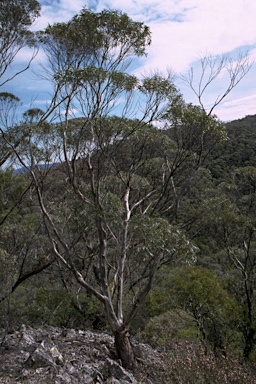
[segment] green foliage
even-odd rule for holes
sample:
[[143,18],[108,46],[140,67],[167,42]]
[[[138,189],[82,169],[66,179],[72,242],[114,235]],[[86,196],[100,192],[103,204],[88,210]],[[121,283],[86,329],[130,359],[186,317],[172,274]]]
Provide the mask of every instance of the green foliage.
[[[85,294],[81,294],[77,295],[61,287],[61,284],[57,285],[55,289],[50,285],[48,290],[46,287],[36,287],[32,280],[18,287],[12,295],[9,302],[8,315],[4,314],[5,309],[4,302],[0,304],[0,317],[4,320],[8,316],[9,327],[18,327],[21,323],[21,319],[25,323],[33,326],[47,324],[56,326],[73,327],[78,327],[82,328],[87,327],[93,328],[97,318],[103,328],[105,324],[104,315],[102,315],[102,310],[98,302],[93,298],[89,297]],[[4,326],[3,322],[0,326]]]
[[[150,44],[150,33],[148,27],[141,23],[132,21],[127,15],[117,11],[105,10],[99,13],[95,13],[84,8],[79,15],[74,16],[68,23],[58,23],[47,27],[45,31],[38,36],[46,50],[53,49],[56,59],[56,65],[55,70],[61,64],[63,65],[56,71],[62,74],[64,70],[89,68],[85,71],[95,71],[97,66],[103,75],[106,68],[104,61],[107,59],[111,61],[111,56],[114,52],[117,59],[117,64],[126,57],[133,55],[139,56],[145,54],[145,47]],[[99,60],[99,55],[102,55],[103,61]],[[103,64],[103,67],[99,67],[99,63]],[[60,57],[64,60],[61,63]]]
[[165,78],[159,74],[154,74],[153,76],[149,77],[144,77],[142,80],[141,84],[138,88],[142,93],[149,94],[153,94],[156,92],[162,98],[164,98],[168,100],[173,104],[175,105],[181,100],[181,96],[174,85],[172,84],[168,78]]
[[37,108],[33,108],[28,110],[23,114],[24,121],[29,124],[34,124],[38,122],[43,115],[44,113],[41,109]]
[[[41,7],[38,1],[34,0],[2,0],[0,3],[0,77],[1,79],[14,60],[18,52],[25,46],[31,47],[35,46],[35,40],[34,33],[29,30],[29,28],[33,23],[35,19],[39,16]],[[11,80],[21,72],[26,70],[29,66],[30,63],[28,59],[28,66],[5,80],[0,81],[0,86]]]
[[171,137],[173,137],[180,147],[186,150],[192,150],[196,155],[201,155],[203,150],[205,156],[205,150],[208,155],[209,148],[213,148],[216,143],[225,141],[227,137],[225,132],[223,123],[214,115],[208,115],[201,107],[190,104],[187,104],[179,102],[172,105],[165,116],[166,120],[175,128],[170,131]]
[[15,281],[16,275],[17,274],[16,267],[16,260],[15,256],[8,254],[6,250],[0,248],[0,263],[1,267],[0,272],[0,289],[1,295],[0,297],[4,297],[10,294],[11,293],[11,289]]
[[[228,339],[231,345],[231,328],[236,326],[236,321],[240,314],[239,307],[232,296],[228,293],[223,280],[212,270],[211,270],[190,265],[171,269],[166,268],[164,272],[160,275],[155,287],[150,293],[147,298],[145,310],[152,321],[147,324],[145,329],[153,326],[155,320],[157,325],[161,318],[166,320],[167,310],[177,311],[181,324],[184,319],[183,328],[176,336],[189,335],[192,329],[197,330],[197,335],[202,341],[207,343],[217,353],[218,349],[224,349]],[[156,335],[160,334],[160,330],[156,330]],[[172,326],[167,324],[166,330],[169,328]],[[192,332],[192,335],[196,336],[196,332]],[[178,329],[176,322],[174,328]]]
[[152,217],[141,215],[137,215],[133,217],[132,225],[132,229],[138,239],[138,243],[136,246],[135,251],[140,259],[147,249],[149,253],[154,253],[158,252],[163,254],[163,260],[166,262],[172,262],[174,257],[182,259],[184,261],[193,262],[193,258],[196,252],[196,249],[192,242],[189,242],[187,238],[180,229],[170,224],[166,219],[158,217]]
[[213,174],[219,181],[225,179],[229,181],[230,171],[237,167],[252,166],[256,166],[256,152],[255,145],[256,135],[255,131],[256,119],[255,115],[247,116],[242,119],[231,121],[225,124],[225,129],[227,134],[228,140],[216,146],[215,151],[211,153],[207,161],[207,165]]
[[1,102],[4,101],[2,102],[7,102],[11,103],[14,102],[18,102],[21,100],[18,97],[10,93],[6,92],[1,92],[0,95]]
[[99,310],[99,306],[95,299],[86,297],[86,295],[80,295],[79,300],[79,307],[73,294],[64,289],[50,290],[42,287],[37,290],[34,302],[30,309],[31,313],[31,321],[44,323],[68,327],[80,327],[91,326]]
[[[14,141],[17,141],[17,130],[15,126],[16,124],[15,116],[17,109],[21,104],[21,102],[19,98],[12,94],[7,92],[0,92],[0,120],[1,128],[5,130],[5,138],[10,141],[14,138]],[[0,146],[2,153],[0,159],[4,156],[5,151],[9,149],[5,139],[4,141],[1,134]],[[16,138],[12,137],[15,135]]]
[[5,55],[8,49],[14,46],[21,46],[25,43],[31,44],[31,38],[33,35],[28,29],[39,15],[41,7],[38,1],[34,0],[2,0],[0,4],[0,51]]
[[156,316],[153,315],[147,323],[144,330],[140,333],[143,340],[151,345],[156,348],[169,348],[173,344],[174,340],[180,340],[184,339],[188,340],[197,338],[197,328],[193,320],[185,311],[181,310],[169,310],[169,311],[165,309],[160,315]]
[[228,295],[222,285],[221,279],[218,277],[214,271],[209,270],[192,266],[181,268],[172,271],[170,275],[170,283],[172,288],[177,295],[180,302],[188,308],[191,306],[191,308],[198,303],[203,305],[214,306],[212,307],[218,306],[222,303],[228,303]]

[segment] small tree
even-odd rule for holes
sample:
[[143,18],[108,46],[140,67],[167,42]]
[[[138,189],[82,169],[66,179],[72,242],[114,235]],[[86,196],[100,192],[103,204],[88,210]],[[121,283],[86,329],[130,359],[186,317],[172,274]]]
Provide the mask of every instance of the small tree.
[[[141,23],[133,22],[127,15],[114,11],[106,11],[96,14],[83,8],[81,13],[72,18],[70,22],[53,24],[38,36],[48,58],[47,73],[53,86],[52,102],[33,130],[28,130],[24,152],[14,149],[20,162],[27,169],[37,193],[39,205],[54,255],[73,275],[76,281],[103,304],[109,325],[115,337],[116,350],[124,365],[131,368],[135,360],[129,336],[129,327],[141,304],[151,289],[157,271],[162,264],[170,263],[181,254],[183,258],[192,257],[193,248],[180,229],[174,225],[180,202],[189,188],[191,181],[199,169],[211,143],[222,137],[222,126],[217,118],[208,114],[201,108],[186,105],[173,83],[171,73],[165,78],[158,73],[139,79],[127,72],[132,59],[145,54],[145,48],[150,42],[149,29]],[[49,182],[55,174],[62,178],[63,194],[50,195]],[[42,120],[53,116],[58,117],[58,124],[40,125]],[[153,125],[154,120],[165,122],[167,130],[159,129]],[[80,113],[80,119],[71,120],[70,115],[74,109]],[[71,209],[66,200],[71,197],[74,202]],[[56,162],[60,163],[57,167],[49,165]]]
[[237,307],[232,297],[224,286],[224,280],[213,271],[213,270],[191,266],[174,270],[171,274],[172,278],[170,282],[170,288],[171,298],[176,301],[175,305],[186,311],[194,320],[196,324],[199,336],[203,342],[206,352],[208,343],[212,346],[214,353],[225,350],[225,342],[227,341],[228,327],[231,323],[237,311]]
[[255,326],[256,316],[255,305],[256,283],[255,279],[256,267],[256,261],[255,252],[256,248],[255,233],[256,188],[256,168],[248,166],[243,168],[236,169],[233,174],[233,185],[231,197],[235,201],[235,205],[229,221],[225,220],[222,226],[226,253],[229,261],[233,267],[234,271],[234,280],[232,283],[232,288],[235,296],[240,306],[242,315],[240,320],[241,322],[239,326],[244,336],[244,357],[248,358],[251,354],[255,346],[256,340],[256,331]]

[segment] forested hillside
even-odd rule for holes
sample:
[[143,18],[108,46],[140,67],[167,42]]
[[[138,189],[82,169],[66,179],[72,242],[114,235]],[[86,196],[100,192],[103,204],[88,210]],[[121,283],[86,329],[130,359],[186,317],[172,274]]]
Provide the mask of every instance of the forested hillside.
[[[163,259],[150,293],[132,323],[132,334],[158,348],[173,348],[173,342],[201,343],[207,353],[214,353],[217,359],[224,355],[234,354],[254,361],[255,339],[255,254],[255,219],[256,173],[254,165],[256,158],[253,154],[253,137],[256,126],[256,116],[249,116],[241,120],[226,124],[227,140],[217,145],[211,155],[214,160],[201,167],[180,203],[178,212],[171,207],[161,213],[161,226],[166,225],[164,220],[172,221],[177,230],[168,238],[165,232],[165,241],[171,241],[170,255]],[[11,170],[1,171],[1,329],[14,329],[22,323],[39,327],[43,324],[108,331],[108,323],[101,303],[81,289],[75,282],[72,276],[54,257],[40,217],[35,192],[29,173],[14,175]],[[98,269],[93,260],[94,236],[89,234],[88,226],[93,216],[84,211],[67,184],[65,167],[56,164],[52,167],[37,170],[47,192],[47,199],[52,203],[51,214],[56,216],[68,238],[73,235],[73,247],[80,249],[76,263],[80,263],[84,274],[90,269],[90,280],[98,279]],[[141,257],[144,247],[150,246],[150,250],[158,247],[160,222],[158,213],[145,223],[135,221],[132,250],[134,259],[126,268],[127,289],[124,305],[129,307],[129,300],[141,277],[137,272],[132,279],[133,265],[139,271]],[[169,135],[168,131],[155,131],[156,137],[146,148],[143,164],[143,180],[138,173],[134,188],[141,194],[148,184],[159,183],[162,176],[160,162],[166,155],[164,151]],[[133,145],[117,143],[116,159],[123,171],[133,160],[132,155],[139,153],[140,145],[133,141]],[[118,184],[114,174],[107,185],[108,220],[117,220],[117,209],[121,208],[117,198]],[[84,168],[83,162],[81,158],[77,163],[78,170]],[[217,165],[222,177],[213,173]],[[88,263],[82,258],[83,253],[89,255]],[[76,127],[81,121],[73,120],[72,124]],[[250,157],[242,154],[249,148]],[[108,150],[114,152],[113,143]],[[100,158],[96,157],[94,161],[99,164]],[[176,183],[183,183],[179,176]]]
[[255,123],[256,125],[256,115],[251,116],[247,116],[242,119],[232,121],[225,124],[226,129],[228,136],[228,140],[226,141],[210,155],[207,164],[212,173],[215,178],[219,179],[223,177],[225,178],[230,171],[237,167],[251,166],[255,166],[256,152],[255,142],[256,138]]
[[[21,48],[26,47],[35,48],[30,61],[40,49],[45,55],[45,75],[52,88],[51,99],[43,111],[33,106],[20,114],[20,99],[8,92],[0,92],[0,312],[1,344],[4,348],[7,333],[15,330],[23,324],[33,327],[50,326],[108,332],[112,334],[116,357],[128,370],[136,370],[141,361],[130,335],[159,349],[167,371],[160,372],[163,384],[170,376],[174,382],[208,383],[210,374],[213,383],[245,383],[256,378],[256,241],[255,236],[256,214],[255,115],[225,124],[213,113],[216,107],[244,77],[250,68],[247,58],[240,56],[239,60],[209,57],[202,58],[202,74],[199,84],[194,84],[193,69],[186,81],[197,95],[198,105],[186,103],[169,70],[166,75],[158,73],[137,77],[129,70],[132,63],[145,55],[151,40],[150,28],[118,11],[105,10],[97,14],[85,8],[68,22],[49,25],[45,30],[33,33],[28,29],[41,12],[38,1],[13,0],[11,9],[7,0],[0,4],[6,15],[2,20],[1,50],[7,54],[0,61],[0,76],[5,84],[13,80],[20,72],[6,79],[5,73]],[[202,102],[202,95],[223,70],[229,74],[230,82],[207,111]],[[10,41],[9,32],[13,28],[15,33]]]

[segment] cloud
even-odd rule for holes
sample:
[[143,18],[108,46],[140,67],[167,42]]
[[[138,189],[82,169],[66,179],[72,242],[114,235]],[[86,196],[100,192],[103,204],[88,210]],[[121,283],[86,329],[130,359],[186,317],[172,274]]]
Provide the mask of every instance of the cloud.
[[[33,30],[40,30],[55,22],[65,22],[69,20],[84,7],[99,12],[104,9],[117,9],[127,13],[132,19],[143,22],[149,26],[152,33],[152,43],[148,50],[147,57],[137,62],[136,74],[143,73],[150,73],[156,70],[164,72],[168,67],[177,72],[185,72],[191,64],[196,62],[200,55],[208,52],[214,55],[225,53],[232,53],[238,49],[248,49],[251,57],[256,57],[256,30],[255,26],[256,0],[216,0],[212,1],[202,0],[129,0],[122,1],[118,0],[44,0],[40,1],[42,7],[41,16],[33,26]],[[228,116],[231,112],[237,115],[253,111],[253,97],[255,86],[256,73],[252,70],[242,82],[243,87],[239,86],[232,94],[237,101],[236,108],[223,104],[217,109],[222,116]],[[17,56],[18,62],[25,62],[31,52],[24,50]],[[187,101],[194,100],[189,93],[184,89]],[[44,56],[40,53],[36,60],[35,65],[39,60],[44,61]],[[237,94],[237,90],[244,95],[241,99]],[[213,97],[211,93],[207,96],[207,100]],[[245,92],[250,95],[248,99],[244,96]],[[245,100],[239,108],[239,101]]]
[[40,1],[41,7],[42,5],[41,12],[41,16],[36,22],[33,28],[35,30],[40,30],[45,28],[49,24],[57,22],[65,22],[71,19],[74,14],[79,13],[81,9],[85,6],[85,2],[82,0],[56,0],[54,1]]
[[198,5],[188,11],[184,11],[186,14],[184,21],[179,23],[167,20],[158,19],[150,23],[153,39],[152,47],[150,48],[148,57],[150,65],[163,69],[167,64],[180,72],[185,70],[192,61],[202,52],[208,51],[214,54],[219,54],[232,51],[237,48],[246,45],[252,45],[256,43],[256,32],[254,18],[256,11],[256,1],[253,5],[253,9],[245,11],[244,1],[237,0],[236,2],[227,0],[225,2],[216,0],[212,2],[202,0],[194,1]]
[[[34,56],[34,57],[33,62],[34,61],[37,63],[41,63],[45,62],[46,58],[46,57],[43,51],[36,51],[27,47],[23,47],[18,53],[15,58],[15,62],[16,64],[18,63],[23,64],[23,66],[29,62],[32,58]],[[34,54],[36,53],[35,57],[34,55]]]
[[232,51],[240,46],[256,44],[256,31],[255,24],[256,2],[249,0],[224,0],[207,1],[203,0],[163,0],[159,1],[151,0],[126,0],[122,2],[118,0],[76,0],[60,0],[58,1],[42,1],[42,15],[35,26],[38,30],[46,27],[48,23],[68,20],[85,6],[99,12],[105,8],[112,9],[118,9],[129,14],[133,19],[144,22],[149,25],[152,32],[152,44],[148,51],[148,59],[142,63],[147,70],[156,68],[163,70],[170,66],[176,71],[184,71],[193,60],[202,52],[208,51],[214,54]]
[[251,94],[251,95],[239,98],[236,98],[232,100],[223,102],[221,106],[217,108],[216,112],[218,116],[222,118],[222,120],[227,121],[233,120],[236,119],[241,118],[247,115],[255,115],[256,113],[256,94]]

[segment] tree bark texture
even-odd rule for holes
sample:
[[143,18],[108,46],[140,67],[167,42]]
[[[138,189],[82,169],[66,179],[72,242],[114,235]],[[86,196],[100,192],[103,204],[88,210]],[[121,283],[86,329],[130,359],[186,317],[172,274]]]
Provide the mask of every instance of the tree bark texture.
[[115,339],[115,346],[118,357],[122,362],[122,363],[125,368],[131,369],[133,368],[135,359],[132,347],[130,340],[130,335],[127,329],[126,328],[121,331],[115,331],[114,335]]

